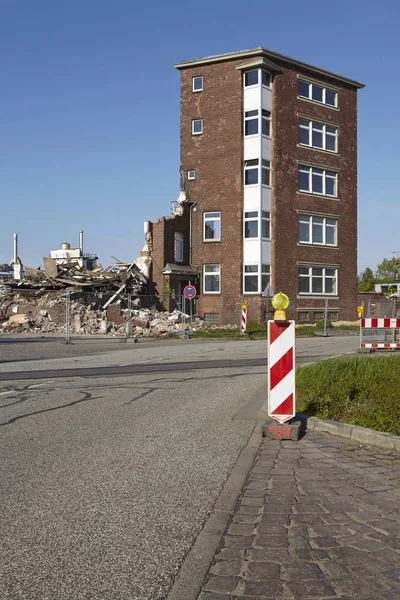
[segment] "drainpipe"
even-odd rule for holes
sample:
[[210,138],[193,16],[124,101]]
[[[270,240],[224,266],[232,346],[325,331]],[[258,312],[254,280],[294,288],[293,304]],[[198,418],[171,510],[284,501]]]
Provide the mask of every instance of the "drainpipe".
[[193,200],[190,206],[190,213],[189,232],[189,263],[192,267],[192,211],[197,204],[197,202]]

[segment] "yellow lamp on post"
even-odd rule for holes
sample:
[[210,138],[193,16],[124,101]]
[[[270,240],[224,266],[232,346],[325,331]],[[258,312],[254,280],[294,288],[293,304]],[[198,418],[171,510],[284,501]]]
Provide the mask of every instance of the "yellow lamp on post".
[[286,312],[285,312],[289,305],[290,301],[288,296],[282,292],[278,292],[278,293],[274,295],[271,302],[275,310],[274,315],[274,321],[286,321]]

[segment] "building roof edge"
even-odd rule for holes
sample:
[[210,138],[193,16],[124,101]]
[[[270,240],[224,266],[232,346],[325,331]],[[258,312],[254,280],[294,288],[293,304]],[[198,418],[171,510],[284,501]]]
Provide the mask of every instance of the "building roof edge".
[[357,81],[337,74],[314,66],[282,54],[260,47],[256,48],[210,56],[181,62],[173,65],[177,70],[219,62],[243,58],[250,58],[256,56],[263,56],[269,59],[281,61],[285,63],[304,68],[316,74],[343,82],[353,86],[358,89],[364,88],[366,85]]

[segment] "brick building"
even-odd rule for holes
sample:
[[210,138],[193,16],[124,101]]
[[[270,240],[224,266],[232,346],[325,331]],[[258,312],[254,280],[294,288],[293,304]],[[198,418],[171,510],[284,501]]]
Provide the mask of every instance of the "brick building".
[[329,299],[330,319],[356,319],[357,290],[357,90],[364,86],[355,81],[262,48],[250,50],[193,60],[175,65],[181,75],[181,191],[173,215],[148,224],[149,253],[151,257],[150,279],[157,294],[172,289],[178,297],[186,283],[196,284],[199,294],[196,303],[196,313],[211,321],[223,323],[238,323],[242,298],[248,301],[248,319],[265,320],[266,301],[262,294],[269,282],[274,292],[285,291],[292,301],[292,317],[300,321],[312,321],[324,311],[325,298]]

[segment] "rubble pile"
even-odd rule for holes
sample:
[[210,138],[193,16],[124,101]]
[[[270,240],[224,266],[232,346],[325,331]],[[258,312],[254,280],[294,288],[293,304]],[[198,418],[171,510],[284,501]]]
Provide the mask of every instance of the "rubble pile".
[[[69,320],[71,334],[93,334],[130,335],[136,337],[154,337],[176,335],[186,328],[189,322],[189,316],[184,314],[177,310],[170,312],[157,311],[155,307],[148,309],[141,307],[139,297],[133,300],[131,309],[126,308],[126,300],[118,299],[106,309],[101,304],[104,299],[93,296],[94,301],[88,303],[88,296],[83,294],[82,298],[70,301]],[[66,334],[66,298],[64,292],[49,292],[38,295],[14,292],[2,286],[0,290],[0,332],[7,333],[51,333]],[[201,319],[193,317],[191,324],[191,329],[199,329],[205,326]]]
[[138,294],[144,289],[148,280],[135,263],[125,263],[119,262],[104,268],[100,266],[92,271],[79,266],[75,261],[65,262],[58,264],[55,260],[44,257],[44,270],[25,267],[25,278],[20,280],[11,279],[3,282],[4,286],[17,290],[37,291],[42,292],[46,290],[61,290],[109,292],[113,290],[119,295],[128,288],[132,293]]

